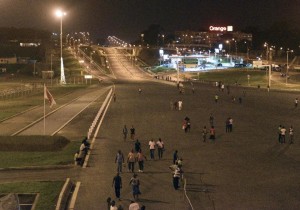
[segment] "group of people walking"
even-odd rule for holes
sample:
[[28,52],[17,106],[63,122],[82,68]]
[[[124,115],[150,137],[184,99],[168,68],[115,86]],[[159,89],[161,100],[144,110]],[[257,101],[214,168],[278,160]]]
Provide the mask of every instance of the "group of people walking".
[[[129,183],[132,188],[132,192],[134,200],[136,201],[141,193],[140,190],[140,181],[137,174],[135,172],[135,165],[137,161],[139,169],[138,172],[144,172],[144,162],[148,158],[143,154],[141,146],[141,142],[137,139],[135,139],[134,146],[129,152],[126,158],[121,151],[122,150],[118,150],[115,159],[115,163],[117,163],[117,175],[113,179],[112,185],[115,189],[116,198],[120,200],[120,194],[122,186],[122,179],[120,175],[123,171],[123,169],[127,163],[128,168],[128,172],[134,173],[130,180]],[[162,159],[164,151],[164,143],[161,138],[159,138],[155,143],[154,139],[151,139],[148,144],[150,153],[150,160],[155,160],[155,150],[157,150],[158,159]],[[127,128],[125,124],[122,131],[125,141],[127,137]],[[131,134],[131,138],[135,138],[135,130],[133,125],[130,132]]]
[[281,144],[285,144],[286,142],[286,133],[288,132],[289,134],[289,143],[292,144],[293,144],[294,135],[294,131],[293,126],[290,126],[289,130],[287,131],[287,130],[284,126],[280,125],[279,124],[278,131],[278,142]]

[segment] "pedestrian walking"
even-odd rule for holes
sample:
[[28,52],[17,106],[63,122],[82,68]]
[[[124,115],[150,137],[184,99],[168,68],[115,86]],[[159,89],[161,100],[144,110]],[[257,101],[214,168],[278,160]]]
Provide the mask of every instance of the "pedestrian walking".
[[289,130],[290,144],[293,144],[294,135],[294,131],[293,126],[290,126]]
[[178,159],[175,164],[181,167],[183,166],[183,158],[178,158]]
[[223,84],[222,83],[221,88],[222,92],[224,92],[225,85]]
[[136,160],[136,159],[133,149],[128,153],[127,159],[128,167],[128,171],[134,173],[134,167]]
[[152,138],[149,142],[150,157],[151,160],[154,160],[154,156],[155,148],[156,144]]
[[194,95],[195,91],[195,88],[193,86],[192,88],[192,92]]
[[127,140],[127,136],[128,132],[126,125],[124,125],[122,132],[123,134],[123,138],[125,142]]
[[190,132],[191,126],[191,122],[189,117],[185,117],[186,125],[185,133],[186,132]]
[[210,139],[214,141],[216,137],[215,136],[215,130],[214,126],[211,126],[210,131]]
[[118,210],[118,209],[114,200],[112,202],[111,200],[110,209],[111,210]]
[[210,126],[214,126],[214,118],[212,114],[211,113],[209,118]]
[[240,96],[239,98],[239,102],[241,105],[242,101],[242,98]]
[[121,199],[120,195],[122,186],[122,179],[120,175],[119,174],[118,172],[115,177],[113,179],[112,183],[112,187],[114,187],[115,191],[115,195],[118,200],[120,201]]
[[164,148],[164,143],[161,139],[160,137],[159,139],[156,143],[158,150],[158,157],[160,160],[163,156]]
[[215,103],[217,103],[219,98],[219,97],[216,93],[215,95]]
[[175,190],[179,190],[177,189],[181,186],[179,186],[179,182],[182,176],[183,170],[182,172],[181,166],[177,165],[176,164],[175,169],[173,172],[173,186]]
[[113,97],[113,101],[116,102],[116,94],[114,93]]
[[279,125],[277,132],[278,134],[278,142],[281,143],[281,133],[282,125]]
[[176,163],[179,158],[178,156],[178,152],[176,149],[175,152],[173,154],[173,164],[177,164]]
[[139,94],[143,93],[142,92],[142,89],[140,87],[138,90]]
[[138,200],[139,195],[141,194],[140,189],[140,181],[138,177],[137,178],[137,174],[133,174],[133,176],[130,180],[129,185],[133,186],[132,187],[132,189],[133,197],[135,201]]
[[226,129],[226,133],[230,132],[230,128],[228,127],[230,127],[229,122],[229,118],[227,118],[225,122],[225,127],[226,125],[225,131]]
[[235,103],[236,99],[233,95],[232,98],[232,102]]
[[174,110],[178,110],[178,101],[175,101],[173,105],[174,106]]
[[283,126],[282,125],[281,132],[281,143],[285,143],[285,142],[286,138],[285,140],[286,132],[286,128]]
[[230,93],[230,86],[228,84],[226,87],[227,91],[228,96]]
[[135,143],[135,152],[138,153],[139,152],[141,148],[141,144],[138,139],[137,139]]
[[134,201],[131,201],[130,205],[129,206],[129,210],[140,210],[140,207],[138,203]]
[[124,157],[121,151],[122,150],[118,150],[115,160],[115,163],[117,163],[117,171],[118,173],[122,173],[122,167],[124,163]]
[[181,111],[183,106],[183,104],[182,100],[180,100],[177,102],[178,106],[178,110]]
[[229,123],[229,132],[232,132],[233,130],[233,120],[230,116],[228,119]]
[[133,124],[131,128],[130,127],[131,140],[134,140],[135,134],[135,127],[134,129]]
[[107,210],[110,210],[111,202],[112,201],[110,197],[108,197],[106,201],[107,203]]
[[203,142],[206,142],[207,135],[208,131],[206,127],[207,126],[204,126],[202,132]]
[[79,154],[80,156],[80,151],[79,150],[75,153],[74,158],[74,164],[77,165],[81,165],[81,159],[83,158],[80,158]]
[[142,150],[139,150],[138,154],[137,152],[137,159],[139,167],[139,172],[143,172],[144,170],[144,161],[148,159],[146,157],[142,152]]
[[174,103],[171,99],[170,102],[170,110],[174,110]]
[[298,99],[297,97],[294,101],[294,105],[296,109],[298,105]]

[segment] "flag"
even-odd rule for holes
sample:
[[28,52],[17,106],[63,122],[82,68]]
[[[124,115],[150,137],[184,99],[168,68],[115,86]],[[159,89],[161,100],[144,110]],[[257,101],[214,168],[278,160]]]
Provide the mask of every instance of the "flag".
[[53,105],[56,105],[56,103],[53,97],[45,85],[44,88],[44,99],[49,101],[50,107],[51,109]]

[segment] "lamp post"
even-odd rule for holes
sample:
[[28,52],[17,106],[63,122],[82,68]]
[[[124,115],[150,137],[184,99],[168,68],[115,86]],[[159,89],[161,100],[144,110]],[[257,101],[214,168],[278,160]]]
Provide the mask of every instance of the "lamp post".
[[51,59],[49,60],[51,60],[50,64],[51,68],[50,66],[51,72],[50,71],[51,76],[51,87],[52,85],[53,74],[52,63],[52,59],[53,55],[51,52]]
[[264,47],[266,47],[267,51],[266,49],[266,58],[269,63],[269,50],[268,43],[265,42]]
[[288,58],[289,53],[292,53],[294,51],[292,50],[288,50],[286,51],[287,55],[287,63],[286,76],[286,84],[287,86],[288,76],[289,64],[288,61],[289,63]]
[[60,46],[61,62],[61,75],[60,84],[66,84],[64,70],[63,60],[62,53],[62,20],[64,15],[65,17],[66,13],[60,10],[56,10],[56,16],[60,18]]
[[229,45],[228,54],[230,54],[230,52],[231,44],[229,40],[228,40],[225,42]]

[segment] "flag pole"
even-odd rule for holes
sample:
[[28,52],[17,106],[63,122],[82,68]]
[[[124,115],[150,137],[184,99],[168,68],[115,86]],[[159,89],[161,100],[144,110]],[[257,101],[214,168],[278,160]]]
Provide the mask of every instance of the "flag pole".
[[45,97],[46,91],[45,82],[44,85],[44,94],[43,98],[44,104],[44,121],[43,119],[44,123],[44,136],[45,134],[45,111],[46,113],[45,108],[45,99],[46,101]]

